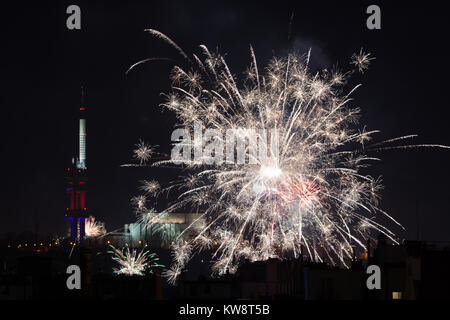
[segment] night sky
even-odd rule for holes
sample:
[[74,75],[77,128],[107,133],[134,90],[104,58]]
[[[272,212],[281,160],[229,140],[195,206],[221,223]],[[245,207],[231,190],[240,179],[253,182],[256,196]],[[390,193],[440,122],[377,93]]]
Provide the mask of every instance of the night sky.
[[[153,169],[119,168],[121,164],[131,161],[133,147],[141,138],[168,153],[175,116],[157,107],[164,100],[160,93],[168,91],[171,62],[156,62],[142,65],[126,76],[125,71],[135,62],[148,57],[165,57],[182,61],[176,51],[143,31],[147,28],[157,29],[171,37],[188,53],[198,53],[200,43],[227,54],[227,61],[234,74],[241,74],[250,63],[249,43],[254,47],[260,69],[274,55],[281,56],[292,50],[303,52],[312,47],[312,69],[329,68],[336,64],[348,69],[350,55],[363,47],[376,57],[370,69],[362,75],[356,75],[350,84],[362,83],[363,87],[354,94],[354,105],[362,108],[361,124],[369,130],[380,129],[377,140],[413,133],[420,134],[417,143],[436,143],[450,145],[447,114],[448,104],[448,65],[446,12],[439,1],[426,7],[413,6],[413,2],[373,2],[381,6],[383,29],[372,31],[366,28],[366,9],[372,2],[358,1],[309,2],[297,0],[292,2],[276,1],[225,1],[221,2],[165,1],[113,1],[101,2],[85,1],[21,2],[15,5],[2,6],[1,16],[0,103],[2,110],[2,205],[0,209],[0,234],[30,230],[63,234],[65,203],[64,174],[77,152],[78,125],[77,120],[81,84],[86,88],[86,106],[88,110],[88,130],[89,210],[96,218],[105,222],[109,231],[136,220],[129,199],[138,193],[138,180],[155,178],[167,180],[177,172]],[[395,229],[401,238],[450,241],[449,150],[423,149],[408,151],[388,151],[378,155],[384,159],[370,170],[371,176],[382,175],[385,186],[381,207],[404,225],[406,232]],[[71,4],[80,5],[82,14],[82,31],[71,31],[66,28],[66,7]],[[291,37],[288,41],[290,20],[292,13]]]

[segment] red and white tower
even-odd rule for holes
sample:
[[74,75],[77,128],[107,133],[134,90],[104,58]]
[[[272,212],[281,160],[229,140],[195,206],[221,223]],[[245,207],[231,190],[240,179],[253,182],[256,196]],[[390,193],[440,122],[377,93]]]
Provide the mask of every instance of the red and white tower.
[[72,160],[72,167],[67,168],[66,183],[66,192],[67,198],[66,217],[70,223],[70,237],[73,242],[80,242],[83,240],[85,233],[85,221],[87,217],[87,205],[86,201],[87,185],[88,180],[87,176],[86,153],[87,132],[86,127],[87,110],[84,104],[84,90],[82,86],[81,91],[81,104],[79,110],[79,153],[77,158]]

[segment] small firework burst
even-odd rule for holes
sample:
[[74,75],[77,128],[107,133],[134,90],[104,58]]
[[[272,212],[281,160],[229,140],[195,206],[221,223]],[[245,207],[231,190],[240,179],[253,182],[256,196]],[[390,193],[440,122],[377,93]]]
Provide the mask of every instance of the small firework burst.
[[98,221],[97,222],[93,216],[90,216],[89,218],[85,220],[85,232],[86,236],[93,238],[99,237],[104,235],[106,234],[106,230],[105,225],[103,222]]
[[162,276],[166,279],[168,283],[173,285],[176,284],[177,280],[181,273],[181,269],[175,266],[165,270],[162,274]]
[[135,208],[136,212],[142,212],[146,210],[146,203],[147,199],[146,196],[142,195],[139,195],[132,198],[131,201],[132,204]]
[[364,71],[368,69],[371,62],[371,60],[375,60],[375,57],[369,57],[372,55],[369,53],[365,53],[362,48],[361,48],[359,53],[354,53],[351,58],[351,64],[358,68],[359,73],[364,73]]
[[154,149],[143,141],[141,139],[137,145],[136,144],[136,149],[132,152],[134,152],[134,158],[140,161],[140,165],[145,165],[148,160],[151,159],[152,154],[154,153]]
[[[310,55],[289,54],[283,58],[274,57],[265,69],[258,69],[254,53],[251,47],[251,64],[244,82],[240,84],[229,68],[223,55],[212,53],[202,44],[203,60],[194,55],[194,63],[188,58],[190,68],[186,71],[177,65],[172,72],[172,89],[162,107],[175,113],[180,126],[191,129],[196,121],[201,120],[206,126],[223,134],[231,128],[277,129],[280,152],[262,156],[253,164],[216,163],[212,166],[194,161],[183,163],[182,169],[188,173],[161,190],[168,192],[174,190],[180,193],[176,200],[162,214],[174,213],[181,209],[192,208],[193,212],[201,212],[202,222],[195,236],[186,241],[181,238],[184,232],[198,228],[195,221],[184,230],[173,246],[173,263],[165,273],[169,281],[174,283],[192,256],[201,250],[214,247],[212,274],[234,273],[243,260],[260,261],[275,258],[305,257],[313,261],[348,267],[357,250],[366,250],[366,243],[374,240],[373,231],[382,233],[396,244],[399,239],[391,230],[383,225],[384,219],[402,229],[400,224],[379,207],[380,179],[362,173],[370,164],[378,159],[367,154],[383,150],[427,147],[450,148],[443,145],[391,145],[416,136],[409,135],[374,143],[370,141],[379,130],[367,131],[358,125],[359,109],[350,105],[352,93],[360,86],[346,89],[347,77],[354,72],[326,71],[312,74],[308,65]],[[352,63],[362,74],[374,58],[362,50],[352,56]],[[147,213],[146,196],[135,197],[136,213]],[[186,58],[186,54],[168,37],[155,30],[148,31],[171,44]],[[267,137],[257,136],[266,151]],[[157,215],[151,214],[148,223],[158,223]],[[202,141],[194,139],[193,150],[202,146]],[[168,159],[154,164],[180,164]],[[237,131],[244,133],[237,138],[245,140],[245,131]]]
[[130,250],[128,244],[120,250],[111,245],[112,251],[108,251],[108,253],[113,254],[112,259],[116,261],[120,266],[117,268],[113,268],[114,273],[119,275],[121,274],[131,276],[136,275],[143,276],[147,273],[153,274],[153,268],[160,267],[165,267],[158,263],[159,259],[155,253],[150,253],[150,251],[146,249],[147,245],[138,252],[135,248]]

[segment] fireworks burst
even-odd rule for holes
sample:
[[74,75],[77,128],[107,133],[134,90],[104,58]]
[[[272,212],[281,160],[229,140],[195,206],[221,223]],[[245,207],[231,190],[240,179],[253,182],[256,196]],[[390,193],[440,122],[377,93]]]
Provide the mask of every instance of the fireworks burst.
[[[308,67],[310,53],[302,56],[291,54],[282,58],[273,58],[265,69],[258,69],[254,53],[251,47],[251,63],[242,84],[238,86],[238,78],[233,76],[222,55],[211,52],[202,44],[203,60],[195,55],[188,70],[175,66],[172,73],[172,89],[162,106],[176,114],[180,127],[192,129],[194,121],[203,121],[203,129],[212,128],[224,134],[227,129],[249,128],[278,130],[279,154],[271,152],[251,163],[240,164],[221,162],[211,165],[189,162],[182,164],[191,174],[172,183],[166,190],[179,191],[179,197],[163,214],[187,208],[203,214],[195,223],[198,234],[187,241],[181,240],[173,246],[174,259],[171,268],[164,273],[174,283],[193,253],[206,249],[214,249],[212,270],[216,274],[236,271],[240,263],[248,258],[250,261],[305,256],[312,261],[327,262],[333,265],[348,266],[355,255],[355,250],[365,250],[372,231],[380,232],[397,244],[396,236],[378,220],[382,217],[401,228],[399,223],[378,207],[381,180],[362,173],[362,169],[378,159],[367,154],[380,150],[423,146],[446,147],[439,145],[384,146],[412,137],[406,136],[369,144],[376,131],[366,131],[358,126],[359,109],[351,106],[351,95],[358,86],[346,91],[346,81],[351,72],[327,71],[312,73]],[[353,64],[363,73],[373,58],[362,51],[352,57]],[[148,214],[143,198],[139,198],[138,211],[144,222],[151,224],[157,214]],[[266,136],[258,135],[258,143],[266,150],[271,148]],[[157,32],[152,32],[173,45],[173,41]],[[174,162],[168,160],[154,163],[160,165]],[[200,141],[200,146],[205,146],[209,141]],[[247,139],[243,129],[241,139]],[[246,147],[247,152],[252,146],[250,142]],[[194,223],[186,229],[194,228]]]
[[160,185],[157,181],[153,180],[151,181],[141,181],[141,185],[140,189],[146,193],[148,195],[156,195],[159,189],[160,189]]
[[116,261],[120,266],[119,268],[113,268],[114,274],[122,274],[130,276],[136,275],[143,276],[147,273],[153,274],[153,268],[160,267],[165,267],[158,263],[159,259],[154,252],[150,254],[150,251],[146,250],[147,245],[143,247],[139,253],[136,249],[130,250],[129,246],[127,245],[120,250],[111,245],[112,251],[107,252],[113,255],[112,259]]
[[373,57],[369,57],[372,55],[369,53],[365,53],[362,48],[361,48],[359,53],[354,53],[351,58],[351,64],[352,64],[359,69],[357,70],[361,73],[364,73],[365,70],[367,70],[370,64],[371,60],[372,60],[376,59]]
[[93,238],[99,237],[104,235],[106,234],[106,230],[105,225],[103,222],[98,221],[97,222],[93,216],[90,216],[89,218],[85,220],[85,232],[86,236]]

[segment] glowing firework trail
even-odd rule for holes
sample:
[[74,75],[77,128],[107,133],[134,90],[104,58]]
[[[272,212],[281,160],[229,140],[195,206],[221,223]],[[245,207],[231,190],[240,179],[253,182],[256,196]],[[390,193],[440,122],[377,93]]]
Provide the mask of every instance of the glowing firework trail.
[[[222,55],[212,53],[202,45],[203,60],[194,55],[197,66],[185,70],[178,66],[174,67],[172,74],[172,89],[162,106],[176,114],[180,127],[192,129],[194,121],[203,121],[204,129],[211,128],[223,133],[228,129],[249,128],[279,130],[279,156],[270,153],[256,159],[257,164],[239,164],[220,162],[210,166],[189,161],[182,166],[191,173],[161,191],[179,191],[179,199],[160,215],[188,208],[203,215],[183,233],[197,225],[198,235],[187,241],[181,240],[173,246],[174,260],[166,275],[173,283],[185,266],[192,254],[200,250],[213,248],[213,271],[217,274],[236,271],[239,264],[246,259],[253,261],[306,255],[311,260],[346,266],[353,259],[355,250],[364,250],[372,229],[384,234],[397,244],[395,234],[376,220],[385,216],[400,226],[395,220],[377,206],[382,179],[364,175],[360,170],[379,158],[368,157],[367,152],[382,150],[382,145],[412,137],[408,136],[388,140],[380,144],[368,144],[377,131],[367,131],[358,127],[359,109],[350,106],[350,96],[358,86],[346,91],[346,81],[353,72],[342,72],[338,70],[311,73],[308,68],[310,52],[305,56],[291,54],[283,58],[273,58],[265,69],[258,69],[254,53],[251,47],[251,64],[241,85],[232,74]],[[141,221],[151,225],[158,221],[158,214],[146,208],[148,191],[145,196],[136,197],[134,201]],[[362,51],[352,57],[351,63],[362,73],[373,58]],[[264,150],[271,149],[266,137],[260,135],[257,142]],[[186,56],[169,38],[156,31],[149,31],[173,45]],[[149,159],[142,150],[137,153],[142,164]],[[155,165],[166,165],[172,161],[158,161]],[[245,130],[237,131],[243,134],[237,138],[246,139]],[[200,147],[207,145],[208,141],[203,140]],[[155,194],[152,183],[149,189]]]
[[112,251],[107,252],[113,255],[112,259],[116,261],[120,266],[119,268],[113,268],[114,274],[122,274],[130,276],[135,275],[144,276],[146,272],[153,273],[153,268],[160,267],[165,267],[158,263],[159,259],[155,253],[150,254],[150,251],[146,250],[147,244],[139,252],[135,249],[130,250],[129,246],[127,245],[120,250],[111,245]]
[[106,230],[105,226],[103,222],[96,221],[94,217],[90,216],[89,218],[85,220],[85,232],[86,236],[94,238],[102,236],[106,234]]

